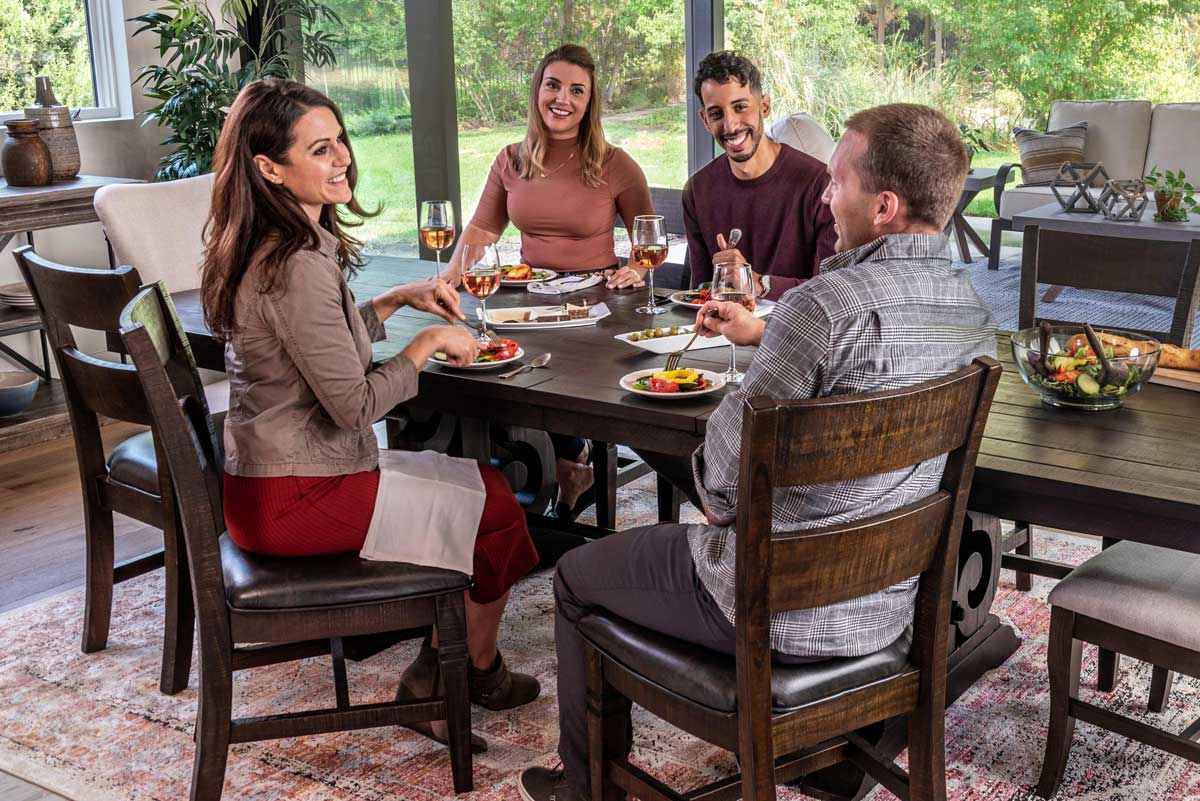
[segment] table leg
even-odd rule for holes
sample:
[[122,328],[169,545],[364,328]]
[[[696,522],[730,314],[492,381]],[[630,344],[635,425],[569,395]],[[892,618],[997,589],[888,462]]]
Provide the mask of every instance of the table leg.
[[970,264],[972,261],[971,255],[965,231],[969,226],[961,213],[956,212],[953,217],[953,226],[960,254],[960,257],[963,262]]
[[616,528],[616,497],[618,466],[617,449],[615,445],[597,441],[592,441],[592,457],[594,480],[594,491],[597,525],[604,528]]
[[471,458],[484,465],[490,464],[491,458],[491,442],[490,421],[481,418],[461,417],[459,420],[462,444],[462,457]]

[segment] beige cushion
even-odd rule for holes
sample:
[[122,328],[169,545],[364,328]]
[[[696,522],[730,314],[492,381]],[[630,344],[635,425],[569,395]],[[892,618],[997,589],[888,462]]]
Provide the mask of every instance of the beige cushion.
[[1192,185],[1200,185],[1200,148],[1197,144],[1197,139],[1200,135],[1200,103],[1159,104],[1153,111],[1145,167],[1146,174],[1157,165],[1161,170],[1184,171]]
[[1083,162],[1089,123],[1081,121],[1060,129],[1043,132],[1019,127],[1013,127],[1013,134],[1020,153],[1021,169],[1021,186],[1049,186],[1054,183],[1063,164],[1069,162]]
[[810,115],[803,113],[795,113],[779,120],[770,128],[769,135],[773,140],[790,146],[828,165],[835,144],[829,133]]
[[1073,571],[1055,587],[1048,597],[1052,605],[1189,649],[1200,652],[1200,555],[1131,542],[1120,542],[1095,556]]
[[1014,214],[1018,214],[1043,205],[1057,202],[1049,186],[1037,186],[1035,187],[1013,187],[1007,189],[1002,193],[1000,207],[998,213],[1001,218],[1010,220]]
[[1150,101],[1107,100],[1103,101],[1056,101],[1051,107],[1048,129],[1061,128],[1080,121],[1087,121],[1089,125],[1084,160],[1089,162],[1102,161],[1110,178],[1123,179],[1141,177],[1144,173],[1147,146],[1150,132],[1151,106]]
[[145,283],[164,280],[170,292],[197,289],[200,284],[200,268],[204,252],[203,229],[210,209],[213,175],[208,175],[162,183],[110,185],[97,190],[94,201],[95,209],[113,249],[117,263],[134,266]]

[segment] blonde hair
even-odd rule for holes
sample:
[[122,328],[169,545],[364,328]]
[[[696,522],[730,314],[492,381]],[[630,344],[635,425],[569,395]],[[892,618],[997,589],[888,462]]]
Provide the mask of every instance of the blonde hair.
[[527,133],[516,154],[513,167],[521,178],[527,180],[544,174],[544,161],[548,148],[550,136],[538,107],[538,97],[545,70],[549,64],[561,61],[579,66],[588,72],[590,81],[590,97],[580,126],[579,143],[582,178],[587,185],[594,188],[602,184],[602,169],[611,149],[604,136],[599,110],[599,95],[594,62],[590,53],[584,46],[566,43],[545,55],[534,74],[531,86]]

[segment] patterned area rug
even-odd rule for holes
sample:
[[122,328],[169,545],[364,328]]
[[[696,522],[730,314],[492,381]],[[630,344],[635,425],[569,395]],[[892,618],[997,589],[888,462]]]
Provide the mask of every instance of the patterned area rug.
[[[1038,284],[1038,313],[1053,319],[1086,322],[1114,328],[1135,328],[1160,331],[1170,330],[1174,304],[1174,299],[1147,295],[1081,289],[1066,287],[1052,304],[1044,304],[1040,300],[1050,285]],[[992,310],[1002,331],[1018,329],[1021,256],[1018,250],[1016,255],[1002,258],[998,270],[993,271],[986,269],[986,259],[977,258],[969,265],[958,261],[957,266],[966,270],[979,296]],[[1192,347],[1200,347],[1200,327],[1193,336]]]
[[[78,801],[172,801],[187,797],[192,763],[196,684],[175,698],[159,694],[156,683],[161,617],[161,578],[153,574],[118,586],[109,649],[85,656],[78,649],[83,593],[77,590],[9,613],[0,624],[0,768]],[[1005,665],[987,675],[947,712],[948,796],[956,801],[1028,799],[1041,765],[1048,706],[1045,659],[1049,613],[1044,599],[1051,583],[1036,579],[1032,594],[1015,592],[1006,576],[993,610],[1016,629],[1024,644]],[[224,790],[226,799],[425,801],[454,798],[446,749],[402,728],[373,730],[233,746]],[[557,740],[551,575],[545,570],[523,580],[515,589],[500,638],[509,663],[537,675],[543,683],[543,696],[525,708],[499,713],[474,710],[474,728],[490,742],[489,751],[474,760],[475,791],[469,799],[518,799],[515,779],[525,765],[555,765]],[[1187,762],[1080,723],[1061,798],[1136,801],[1200,797],[1200,774]],[[732,756],[672,729],[635,709],[636,760],[673,786],[687,788],[735,770]],[[332,704],[329,661],[315,659],[239,673],[235,686],[235,711],[242,716]],[[1127,660],[1118,691],[1099,703],[1180,730],[1200,713],[1200,699],[1192,679],[1177,680],[1167,713],[1145,716],[1149,667]],[[352,696],[357,704],[390,699],[401,670],[416,653],[411,642],[349,667]],[[653,483],[645,479],[622,490],[622,527],[653,519]],[[1038,553],[1079,563],[1098,547],[1094,541],[1047,533]],[[1094,683],[1095,653],[1085,652],[1084,683]],[[805,798],[794,790],[780,789],[783,800]],[[892,797],[879,788],[869,796],[874,801]]]

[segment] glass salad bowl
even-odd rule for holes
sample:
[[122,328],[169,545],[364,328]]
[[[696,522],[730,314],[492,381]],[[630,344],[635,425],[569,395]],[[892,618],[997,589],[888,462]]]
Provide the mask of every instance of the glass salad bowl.
[[1040,328],[1025,329],[1013,334],[1011,340],[1013,356],[1022,380],[1035,390],[1046,405],[1091,410],[1115,409],[1141,389],[1153,374],[1159,360],[1160,342],[1142,335],[1114,329],[1095,329],[1110,363],[1109,371],[1090,347],[1082,325],[1057,325],[1050,326],[1048,345],[1043,353]]

